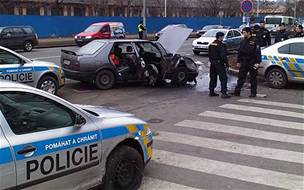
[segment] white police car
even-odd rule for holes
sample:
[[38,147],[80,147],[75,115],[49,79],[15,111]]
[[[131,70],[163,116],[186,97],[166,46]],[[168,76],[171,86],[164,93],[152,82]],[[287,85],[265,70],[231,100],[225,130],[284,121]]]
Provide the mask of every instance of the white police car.
[[46,62],[40,61],[34,61],[30,60],[19,54],[9,49],[0,46],[0,80],[8,80],[16,82],[24,83],[29,85],[43,90],[53,94],[56,94],[59,88],[65,85],[65,79],[64,74],[61,68],[53,63]]
[[145,122],[136,118],[131,114],[121,112],[101,107],[74,105],[60,98],[40,90],[21,84],[1,80],[0,85],[0,189],[88,189],[102,183],[105,190],[129,190],[138,189],[142,180],[145,164],[151,159],[152,149],[152,133]]
[[273,45],[262,50],[262,60],[260,73],[264,76],[271,87],[276,88],[281,88],[285,87],[288,81],[300,82],[303,83],[304,81],[304,38],[295,38],[277,43]]

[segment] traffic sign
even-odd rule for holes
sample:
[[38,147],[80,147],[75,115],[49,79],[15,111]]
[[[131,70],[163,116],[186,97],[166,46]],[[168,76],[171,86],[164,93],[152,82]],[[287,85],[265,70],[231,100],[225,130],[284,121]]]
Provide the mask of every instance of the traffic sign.
[[252,11],[253,7],[253,2],[250,0],[244,0],[240,2],[242,3],[241,4],[240,8],[243,13],[246,14]]

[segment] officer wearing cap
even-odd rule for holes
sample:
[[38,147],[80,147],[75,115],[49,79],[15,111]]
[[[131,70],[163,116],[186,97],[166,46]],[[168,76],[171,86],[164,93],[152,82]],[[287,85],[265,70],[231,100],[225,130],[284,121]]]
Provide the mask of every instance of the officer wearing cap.
[[227,94],[227,79],[226,68],[230,67],[229,66],[228,63],[227,52],[225,44],[223,44],[224,34],[223,32],[217,32],[216,35],[216,40],[212,43],[209,46],[208,52],[210,63],[211,61],[210,71],[209,96],[213,97],[215,96],[219,96],[219,94],[215,93],[214,90],[217,84],[217,78],[219,75],[219,78],[221,82],[221,88],[222,98],[227,98],[231,97]]
[[265,22],[266,21],[262,20],[258,23],[260,24],[259,28],[260,27],[261,38],[260,47],[266,47],[271,45],[271,38],[270,33],[265,27]]
[[261,56],[260,49],[256,43],[256,41],[252,35],[252,30],[248,27],[247,27],[242,30],[244,37],[245,38],[241,41],[240,48],[238,54],[238,61],[237,66],[239,67],[239,71],[237,85],[235,89],[234,94],[236,96],[240,96],[240,93],[243,86],[246,80],[247,74],[249,71],[250,77],[251,91],[251,95],[248,97],[256,97],[257,93],[257,71],[259,67],[259,65],[261,61]]

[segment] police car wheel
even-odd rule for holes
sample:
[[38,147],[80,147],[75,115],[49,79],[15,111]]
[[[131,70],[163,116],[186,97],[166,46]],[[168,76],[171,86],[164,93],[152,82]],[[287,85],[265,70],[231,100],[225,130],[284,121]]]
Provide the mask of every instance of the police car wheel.
[[115,82],[115,77],[113,72],[108,70],[103,70],[99,72],[96,76],[95,80],[95,84],[97,87],[98,88],[102,90],[106,90],[112,88]]
[[45,76],[41,78],[38,83],[37,88],[50,93],[52,94],[56,94],[58,90],[58,84],[55,78],[51,76]]
[[186,67],[182,66],[183,67],[178,67],[174,73],[173,76],[172,80],[173,84],[180,85],[185,85],[187,83],[188,79],[188,71]]
[[33,45],[31,41],[26,41],[24,44],[24,50],[25,52],[29,52],[32,51],[33,47]]
[[285,73],[282,69],[274,68],[267,72],[266,79],[270,87],[279,89],[285,87],[287,83],[288,82],[287,77]]
[[140,153],[135,149],[131,147],[127,146],[120,146],[114,150],[110,155],[107,161],[104,189],[111,190],[134,190],[139,188],[141,184],[143,176],[144,165],[142,157]]

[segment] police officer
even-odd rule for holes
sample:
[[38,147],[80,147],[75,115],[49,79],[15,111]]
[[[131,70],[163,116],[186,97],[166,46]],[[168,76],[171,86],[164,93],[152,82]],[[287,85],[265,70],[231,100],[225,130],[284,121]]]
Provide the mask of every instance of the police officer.
[[279,25],[279,30],[277,34],[275,39],[275,43],[283,41],[288,39],[288,35],[289,36],[285,28],[285,23],[283,23]]
[[297,29],[296,27],[296,32],[295,37],[304,37],[303,25],[302,27],[302,25],[298,25]]
[[210,71],[209,96],[213,97],[215,96],[219,96],[219,94],[215,93],[214,90],[217,84],[217,77],[219,76],[221,83],[221,88],[222,98],[230,98],[230,97],[227,93],[227,79],[226,68],[228,68],[228,63],[226,46],[222,42],[224,37],[224,33],[220,32],[216,32],[216,40],[212,43],[209,46],[209,47],[208,51],[210,63],[211,61]]
[[238,53],[238,61],[237,65],[240,69],[239,70],[237,85],[235,89],[234,94],[236,96],[240,96],[240,93],[243,86],[246,80],[247,75],[248,71],[250,73],[251,95],[248,97],[256,97],[257,93],[257,70],[261,61],[261,57],[260,50],[259,46],[256,43],[256,41],[252,35],[252,30],[248,27],[247,27],[242,30],[244,37],[240,45],[240,49]]
[[146,29],[144,25],[143,26],[143,21],[141,21],[138,25],[138,31],[139,39],[143,39],[144,37],[144,32]]
[[271,45],[271,38],[270,33],[265,27],[265,22],[266,21],[262,20],[258,23],[260,24],[261,40],[260,47],[266,47]]

